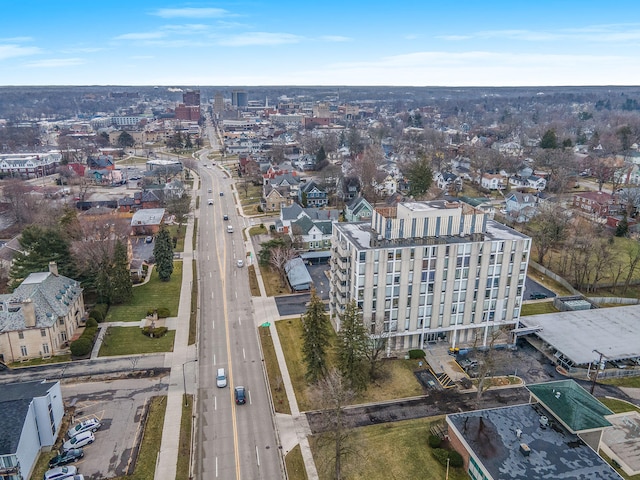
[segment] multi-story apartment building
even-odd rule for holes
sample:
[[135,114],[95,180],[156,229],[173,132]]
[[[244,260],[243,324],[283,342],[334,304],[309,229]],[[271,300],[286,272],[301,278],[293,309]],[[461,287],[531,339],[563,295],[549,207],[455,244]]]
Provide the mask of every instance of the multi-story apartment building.
[[421,348],[428,342],[446,341],[453,347],[468,345],[485,346],[492,342],[492,334],[502,327],[513,327],[518,323],[531,244],[530,238],[504,225],[489,219],[483,211],[462,202],[433,201],[402,203],[395,207],[376,208],[370,222],[348,223],[335,223],[333,227],[329,313],[336,329],[340,329],[340,317],[348,303],[356,301],[363,320],[375,336],[381,333],[389,337],[388,348],[394,350]]

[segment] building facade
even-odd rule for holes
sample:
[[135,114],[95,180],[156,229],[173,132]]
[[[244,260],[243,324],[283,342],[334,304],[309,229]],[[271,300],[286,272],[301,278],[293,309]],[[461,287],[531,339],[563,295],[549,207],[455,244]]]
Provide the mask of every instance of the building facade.
[[0,443],[0,478],[4,480],[20,480],[30,478],[41,452],[50,450],[54,445],[61,427],[64,414],[64,404],[59,381],[50,382],[44,381],[33,381],[3,385],[0,400],[0,408],[3,413],[3,419],[0,423],[0,435],[2,439]]
[[489,219],[483,211],[462,202],[433,201],[402,203],[396,207],[376,208],[369,223],[337,223],[333,225],[331,271],[329,304],[331,319],[338,331],[340,327],[340,317],[348,303],[356,300],[361,317],[373,334],[389,336],[388,350],[404,350],[423,347],[426,343],[444,341],[453,346],[474,345],[479,346],[491,343],[491,334],[501,328],[514,326],[518,323],[531,244],[530,238],[504,225]]
[[50,357],[68,351],[68,344],[83,320],[85,313],[82,289],[78,282],[67,277],[59,275],[56,264],[52,261],[47,272],[32,273],[10,294],[0,295],[0,360],[9,363],[36,358]]

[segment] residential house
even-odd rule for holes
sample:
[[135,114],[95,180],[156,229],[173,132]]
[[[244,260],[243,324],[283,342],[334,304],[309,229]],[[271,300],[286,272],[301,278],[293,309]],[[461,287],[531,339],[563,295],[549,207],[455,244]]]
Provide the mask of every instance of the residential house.
[[434,182],[436,186],[445,192],[450,193],[457,192],[462,189],[462,179],[454,173],[448,172],[437,172],[434,176]]
[[87,167],[91,170],[115,170],[115,164],[114,159],[112,155],[98,155],[97,157],[91,156],[87,158]]
[[600,191],[587,191],[578,193],[573,196],[573,206],[585,213],[593,215],[597,217],[605,217],[610,214],[614,203],[614,196],[608,193]]
[[37,461],[42,451],[50,451],[59,435],[64,415],[64,407],[63,398],[59,381],[38,381],[3,384],[0,399],[0,409],[3,413],[0,425],[0,478],[8,480],[15,480],[32,478],[32,474]]
[[355,198],[359,195],[360,189],[360,180],[356,177],[343,176],[339,177],[337,184],[337,189],[338,195],[343,201],[347,202]]
[[318,221],[314,221],[305,215],[291,223],[291,227],[290,234],[297,248],[301,250],[311,250],[326,249],[331,246],[331,237],[333,221],[329,220]]
[[352,222],[369,221],[373,213],[373,208],[371,204],[363,197],[357,197],[352,200],[346,205],[345,210],[345,218],[348,222]]
[[156,193],[151,190],[142,190],[144,191],[135,192],[132,197],[127,196],[118,200],[118,210],[121,212],[133,212],[142,209],[155,209],[160,208],[161,202]]
[[328,195],[326,191],[320,187],[313,181],[309,181],[298,188],[298,202],[305,207],[315,207],[319,208],[324,207],[328,204]]
[[156,208],[152,209],[140,209],[135,212],[131,220],[132,235],[142,235],[146,236],[150,235],[154,235],[158,233],[164,220],[165,210],[164,208]]
[[120,185],[126,182],[122,174],[122,170],[99,169],[101,170],[88,170],[87,175],[91,177],[95,183],[114,186],[115,185]]
[[537,212],[536,208],[538,199],[537,199],[536,195],[514,191],[505,196],[505,205],[506,215],[509,220],[520,223],[528,222]]
[[538,176],[534,175],[524,176],[514,175],[509,178],[509,183],[517,188],[521,188],[534,189],[540,191],[545,190],[547,182],[545,178]]
[[291,228],[291,222],[295,221],[304,215],[304,210],[298,203],[294,203],[287,206],[283,206],[280,211],[280,218],[278,223],[276,229],[279,233],[289,233]]
[[11,294],[0,295],[0,361],[10,363],[35,358],[50,357],[67,351],[69,343],[84,317],[85,313],[83,295],[79,282],[58,274],[57,264],[51,261],[48,272],[31,273]]
[[375,184],[374,187],[375,190],[378,195],[385,197],[395,194],[399,190],[398,185],[398,180],[391,175],[387,175],[381,182]]
[[486,173],[482,175],[480,183],[481,187],[490,190],[502,190],[506,188],[506,181],[504,177],[500,174],[492,174]]
[[272,176],[267,173],[263,178],[263,191],[262,206],[264,211],[279,211],[282,206],[290,205],[298,195],[299,179],[290,172],[285,174]]

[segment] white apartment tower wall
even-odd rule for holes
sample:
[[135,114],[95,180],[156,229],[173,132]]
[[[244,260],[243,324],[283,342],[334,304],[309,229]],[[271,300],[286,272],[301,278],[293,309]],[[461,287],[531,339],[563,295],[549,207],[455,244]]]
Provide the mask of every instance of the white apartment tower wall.
[[452,345],[486,345],[495,328],[516,326],[519,318],[530,248],[530,238],[508,227],[488,219],[482,211],[464,203],[437,201],[399,204],[396,208],[377,208],[370,223],[333,224],[330,293],[330,313],[337,330],[340,326],[340,316],[349,301],[356,300],[363,319],[373,331],[381,329],[389,335],[390,350],[404,350],[422,347],[426,342],[445,341]]

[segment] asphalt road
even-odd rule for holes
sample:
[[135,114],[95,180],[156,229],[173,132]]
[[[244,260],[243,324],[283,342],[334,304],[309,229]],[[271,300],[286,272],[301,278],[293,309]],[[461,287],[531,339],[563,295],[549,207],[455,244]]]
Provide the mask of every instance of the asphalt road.
[[[200,321],[198,345],[199,369],[195,473],[196,478],[211,479],[249,478],[254,479],[282,479],[279,454],[266,387],[253,312],[246,267],[237,267],[237,260],[247,258],[241,228],[244,222],[237,213],[233,200],[230,180],[217,168],[201,169],[202,187],[202,198],[207,198],[209,187],[213,191],[214,205],[201,204],[197,255],[200,308]],[[247,391],[247,404],[235,405],[233,391],[237,385],[244,385]],[[216,370],[222,367],[227,371],[229,385],[225,388],[217,388],[215,380]],[[227,225],[233,225],[234,233],[227,233]],[[229,221],[223,221],[223,214],[229,214]]]

